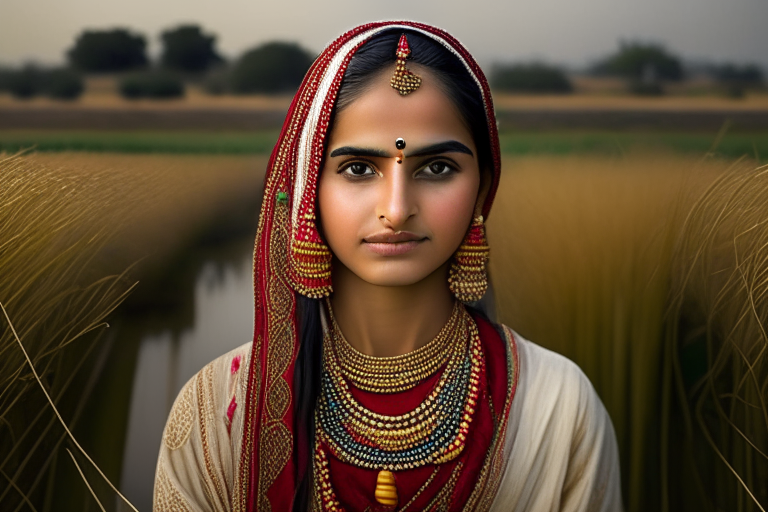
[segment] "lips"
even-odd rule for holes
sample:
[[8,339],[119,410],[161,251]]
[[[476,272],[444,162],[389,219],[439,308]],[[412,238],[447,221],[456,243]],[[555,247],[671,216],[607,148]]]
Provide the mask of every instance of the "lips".
[[375,234],[364,238],[364,242],[369,243],[387,243],[391,244],[425,240],[427,238],[410,232],[403,231],[394,233],[388,232],[375,233]]
[[406,254],[414,249],[423,242],[427,240],[427,237],[408,232],[399,232],[395,233],[389,232],[382,232],[366,237],[363,241],[368,249],[381,256],[394,256]]

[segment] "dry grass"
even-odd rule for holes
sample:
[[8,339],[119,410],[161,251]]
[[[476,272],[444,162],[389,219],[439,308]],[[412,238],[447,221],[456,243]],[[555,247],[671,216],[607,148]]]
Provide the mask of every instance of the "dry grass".
[[[43,382],[48,386],[53,401],[58,403],[90,356],[104,330],[106,316],[120,303],[133,284],[121,272],[142,256],[153,256],[155,263],[174,252],[231,202],[241,201],[245,194],[258,190],[265,161],[261,158],[208,157],[204,158],[145,156],[62,155],[0,156],[0,299]],[[5,319],[0,324],[0,510],[12,510],[25,504],[28,496],[39,495],[46,469],[60,452],[54,448],[64,441],[64,432],[54,428],[56,420],[45,402]],[[78,421],[82,403],[63,418],[70,424]],[[92,379],[80,392],[85,396]]]
[[[674,390],[664,371],[667,351],[665,332],[677,316],[667,317],[672,282],[682,270],[674,256],[687,216],[694,204],[709,212],[712,193],[695,202],[732,164],[724,161],[634,154],[618,158],[573,157],[565,158],[531,157],[508,161],[499,194],[503,200],[497,202],[489,222],[489,237],[492,248],[491,265],[499,318],[525,336],[576,361],[589,376],[613,418],[620,447],[625,502],[630,510],[657,510],[696,486],[693,480],[683,476],[671,493],[664,494],[669,478],[681,478],[670,474],[662,440],[668,441],[668,431],[680,429],[678,423],[661,424]],[[768,209],[751,202],[754,212],[768,217]],[[720,463],[702,450],[695,454],[714,464]],[[704,503],[709,503],[703,490],[695,488]],[[738,170],[754,169],[754,164],[744,163]],[[694,243],[701,239],[697,235],[685,235]]]
[[[768,165],[757,169],[734,168],[717,180],[690,210],[677,245],[673,262],[672,300],[666,341],[669,363],[665,373],[675,392],[669,401],[675,405],[665,417],[664,456],[671,466],[689,475],[695,487],[712,501],[701,500],[701,508],[741,511],[766,511],[768,503]],[[698,464],[701,452],[710,455],[711,464]],[[696,499],[695,491],[681,498],[692,504]],[[669,428],[676,420],[682,428],[680,434]],[[675,484],[676,473],[670,470],[670,487]],[[665,495],[673,494],[667,487]]]

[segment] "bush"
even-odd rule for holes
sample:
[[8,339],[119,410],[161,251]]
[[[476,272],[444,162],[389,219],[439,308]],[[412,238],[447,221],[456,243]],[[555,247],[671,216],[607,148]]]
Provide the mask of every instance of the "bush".
[[752,64],[741,66],[729,63],[714,67],[712,73],[717,82],[722,85],[729,96],[736,98],[740,98],[744,96],[747,89],[753,89],[760,88],[764,85],[763,81],[764,79],[762,71],[759,66]]
[[50,72],[46,78],[45,93],[53,99],[70,100],[78,99],[84,90],[84,84],[80,75],[73,71],[68,69],[59,69]]
[[40,95],[46,95],[55,99],[73,100],[79,97],[85,88],[81,77],[73,71],[65,68],[50,70],[43,70],[31,65],[28,65],[18,70],[6,70],[1,73],[2,89],[8,91],[15,97],[21,99],[27,99]]
[[43,88],[43,74],[41,70],[33,66],[27,66],[17,71],[10,72],[7,79],[7,89],[16,99],[29,99],[41,93]]
[[0,68],[0,92],[5,92],[9,91],[10,81],[13,75],[13,70],[6,68]]
[[215,51],[215,36],[210,36],[203,34],[201,28],[196,25],[184,25],[162,33],[163,50],[161,60],[164,67],[181,71],[196,73],[204,71],[224,60]]
[[676,81],[683,78],[683,73],[681,60],[667,51],[662,45],[654,44],[647,44],[636,42],[621,43],[620,48],[616,53],[607,57],[593,67],[593,73],[623,77],[633,81],[641,81],[647,84],[661,80],[669,80]]
[[536,93],[567,93],[572,92],[573,88],[565,73],[559,68],[540,63],[528,63],[530,64],[502,65],[494,66],[491,76],[491,85],[496,89],[502,91]]
[[271,42],[249,51],[244,54],[235,65],[231,78],[231,86],[235,93],[263,93],[272,94],[277,93],[292,92],[300,85],[303,78],[313,61],[312,55],[295,43]]
[[146,41],[143,36],[131,34],[127,29],[115,29],[104,31],[84,31],[77,39],[73,48],[68,51],[68,58],[73,67],[84,71],[95,72],[112,72],[129,70],[146,66],[148,62],[146,55]]
[[181,79],[175,75],[165,72],[146,72],[148,73],[135,74],[125,78],[120,83],[120,91],[122,96],[128,99],[138,99],[142,98],[159,99],[167,99],[183,97],[185,90],[184,85]]

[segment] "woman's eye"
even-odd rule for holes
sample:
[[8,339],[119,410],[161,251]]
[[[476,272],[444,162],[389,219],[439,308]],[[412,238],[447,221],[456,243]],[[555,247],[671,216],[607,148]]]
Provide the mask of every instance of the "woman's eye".
[[351,164],[344,168],[342,172],[348,175],[357,176],[364,176],[371,175],[375,174],[373,170],[369,164],[357,162]]
[[424,168],[425,173],[432,176],[443,175],[447,175],[453,170],[452,166],[445,162],[438,162],[440,161],[431,163]]

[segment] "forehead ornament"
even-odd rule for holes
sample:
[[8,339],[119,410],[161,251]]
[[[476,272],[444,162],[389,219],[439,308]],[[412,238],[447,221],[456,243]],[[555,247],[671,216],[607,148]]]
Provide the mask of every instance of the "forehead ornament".
[[396,54],[397,56],[395,72],[390,81],[391,86],[402,96],[406,96],[420,87],[422,78],[414,74],[406,68],[406,60],[411,51],[405,34],[403,34],[399,41]]

